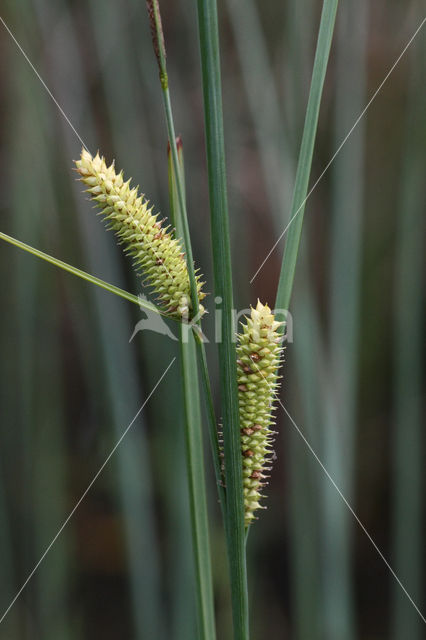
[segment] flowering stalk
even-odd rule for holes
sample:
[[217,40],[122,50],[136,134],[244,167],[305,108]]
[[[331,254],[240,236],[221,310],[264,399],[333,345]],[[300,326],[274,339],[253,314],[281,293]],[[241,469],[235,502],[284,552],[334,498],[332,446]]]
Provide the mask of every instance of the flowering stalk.
[[[193,308],[188,270],[180,239],[175,239],[169,230],[170,226],[163,227],[158,215],[152,213],[152,209],[143,194],[139,196],[138,189],[130,187],[130,180],[125,182],[122,173],[117,174],[113,163],[108,167],[104,159],[97,155],[93,158],[90,153],[83,149],[80,160],[75,163],[82,180],[87,186],[87,190],[107,221],[110,229],[114,230],[121,243],[125,245],[125,251],[133,257],[136,271],[144,276],[145,282],[151,287],[158,298],[158,302],[168,315],[181,320],[191,318]],[[204,283],[200,282],[200,275],[196,275],[197,293],[200,300],[206,296],[201,289]],[[200,304],[200,312],[205,311]]]
[[273,403],[278,386],[278,377],[277,370],[282,359],[281,339],[278,330],[282,323],[276,321],[268,305],[263,305],[258,301],[256,308],[252,308],[250,316],[242,326],[242,331],[238,337],[237,355],[238,359],[238,387],[240,416],[245,522],[247,528],[255,518],[255,512],[261,508],[260,501],[262,497],[261,490],[264,486],[270,469],[274,431]]
[[159,69],[159,74],[170,148],[174,170],[176,177],[177,200],[181,213],[181,217],[182,227],[181,232],[187,256],[187,263],[189,275],[191,298],[194,303],[193,307],[194,325],[198,323],[204,309],[198,309],[199,299],[197,295],[197,284],[196,275],[193,266],[192,249],[184,190],[184,186],[180,176],[178,152],[177,148],[175,131],[168,80],[166,61],[166,52],[159,3],[158,0],[147,0],[147,6],[154,51]]

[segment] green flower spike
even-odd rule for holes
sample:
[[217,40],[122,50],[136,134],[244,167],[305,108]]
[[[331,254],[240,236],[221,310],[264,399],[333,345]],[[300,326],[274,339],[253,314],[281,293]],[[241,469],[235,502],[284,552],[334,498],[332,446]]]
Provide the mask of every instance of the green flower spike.
[[[108,222],[108,227],[114,231],[125,248],[125,252],[133,257],[136,270],[143,275],[146,284],[151,287],[162,310],[169,315],[181,320],[191,318],[192,307],[189,276],[181,241],[173,237],[169,226],[163,227],[158,215],[152,213],[152,209],[143,194],[139,196],[138,189],[130,187],[130,180],[125,182],[122,173],[117,174],[113,163],[108,167],[103,157],[98,154],[94,157],[83,148],[80,159],[75,163],[83,183],[88,187],[87,191],[100,209],[102,214]],[[199,301],[206,297],[201,288],[204,283],[200,282],[200,275],[196,275]],[[205,309],[199,304],[201,314]]]
[[246,323],[242,323],[242,331],[238,336],[237,354],[238,358],[238,383],[244,495],[245,509],[245,524],[247,528],[255,518],[255,511],[262,508],[260,501],[262,497],[261,490],[265,485],[273,453],[272,444],[275,433],[272,429],[275,423],[273,415],[273,403],[278,386],[277,370],[282,360],[282,339],[277,330],[282,323],[276,322],[268,305],[263,305],[258,301],[256,309],[252,308],[250,317],[246,318]]

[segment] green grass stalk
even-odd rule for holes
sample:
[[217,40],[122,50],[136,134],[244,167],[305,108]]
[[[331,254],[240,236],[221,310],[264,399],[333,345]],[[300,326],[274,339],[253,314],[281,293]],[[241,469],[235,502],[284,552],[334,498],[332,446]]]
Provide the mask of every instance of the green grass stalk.
[[147,0],[148,11],[151,22],[151,29],[153,40],[153,44],[159,68],[161,88],[166,120],[170,148],[175,176],[177,176],[176,185],[177,198],[180,212],[182,212],[180,218],[180,231],[179,235],[183,238],[186,254],[186,260],[188,269],[193,309],[192,315],[198,321],[197,317],[199,309],[199,304],[193,258],[186,205],[186,201],[183,184],[180,175],[179,162],[173,116],[170,95],[166,62],[166,55],[163,32],[158,0]]
[[[226,494],[223,486],[217,425],[217,421],[215,413],[208,369],[205,347],[199,327],[200,323],[193,324],[193,333],[198,354],[201,373],[201,379],[206,403],[207,415],[209,426],[209,435],[212,458],[219,497],[223,515],[225,513],[226,505]],[[169,190],[172,195],[171,202],[171,213],[173,222],[176,226],[177,233],[181,236],[182,225],[180,213],[175,170],[170,148],[169,146],[168,161]],[[179,178],[185,196],[184,160],[182,142],[180,139],[178,143]]]
[[[185,415],[185,433],[189,491],[194,557],[196,573],[199,631],[200,638],[212,640],[216,637],[209,535],[202,434],[202,422],[200,402],[197,355],[194,335],[190,326],[180,323],[180,344]],[[184,212],[180,209],[180,199],[178,193],[178,182],[185,198],[184,184],[183,155],[180,149],[179,176],[176,176],[174,163],[169,152],[169,184],[171,211],[171,219],[176,229],[177,236],[182,237]]]
[[226,507],[225,502],[225,492],[222,485],[217,430],[217,422],[215,414],[208,372],[205,348],[196,327],[200,325],[200,321],[197,317],[199,305],[193,259],[192,245],[190,236],[185,193],[183,151],[181,146],[179,150],[176,140],[174,123],[168,81],[165,46],[158,0],[153,0],[148,3],[154,47],[159,68],[161,86],[166,119],[169,143],[169,186],[172,197],[172,209],[178,236],[183,238],[187,259],[195,319],[194,326],[195,343],[197,348],[201,367],[202,381],[207,407],[207,412],[209,424],[209,433],[212,456],[220,502],[223,514]]
[[203,446],[202,435],[202,423],[197,365],[197,356],[194,335],[181,324],[180,329],[180,341],[185,412],[185,432],[190,503],[194,557],[196,572],[197,596],[199,631],[199,638],[205,640],[212,640],[216,638],[209,534]]
[[226,532],[231,585],[231,593],[235,640],[247,640],[249,636],[249,622],[245,541],[241,449],[236,369],[236,350],[234,341],[233,310],[233,295],[225,161],[218,24],[216,0],[198,0],[198,28],[201,56],[205,130],[210,203],[215,295],[222,299],[222,341],[219,345],[219,360],[221,372],[221,394],[223,410],[223,426],[226,496]]

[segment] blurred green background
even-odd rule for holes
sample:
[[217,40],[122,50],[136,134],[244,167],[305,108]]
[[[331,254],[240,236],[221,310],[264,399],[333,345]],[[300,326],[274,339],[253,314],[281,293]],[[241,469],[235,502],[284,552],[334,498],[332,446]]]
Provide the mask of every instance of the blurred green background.
[[[424,574],[425,440],[422,430],[424,378],[424,249],[426,178],[426,30],[421,30],[309,199],[292,307],[294,342],[288,346],[281,395],[283,403],[421,610],[426,611]],[[0,375],[0,617],[6,609],[177,350],[175,342],[143,331],[128,343],[136,322],[144,315],[134,306],[3,243],[0,247],[1,348]],[[176,362],[0,626],[0,639],[196,639],[195,612],[180,393],[180,371]],[[288,418],[280,409],[275,461],[266,509],[250,534],[248,550],[252,638],[306,640],[416,640],[425,637],[425,625]],[[274,302],[284,239],[279,244],[251,285],[250,280],[287,223],[322,3],[312,0],[221,0],[220,5],[224,109],[236,303],[239,310],[256,301]],[[157,69],[152,51],[144,2],[133,0],[2,0],[1,15],[89,149],[115,160],[165,215],[168,211],[166,136]],[[71,169],[82,145],[5,28],[0,23],[0,230],[130,291],[141,291],[127,260],[91,210]],[[311,183],[315,182],[424,18],[423,2],[348,0],[340,5],[322,106]],[[207,187],[195,2],[162,0],[162,10],[175,123],[184,143],[188,202],[195,257],[212,289]],[[209,457],[211,536],[219,639],[231,639],[231,614],[224,539]],[[207,346],[215,391],[218,377],[214,346]],[[214,300],[210,295],[207,334],[213,336]]]

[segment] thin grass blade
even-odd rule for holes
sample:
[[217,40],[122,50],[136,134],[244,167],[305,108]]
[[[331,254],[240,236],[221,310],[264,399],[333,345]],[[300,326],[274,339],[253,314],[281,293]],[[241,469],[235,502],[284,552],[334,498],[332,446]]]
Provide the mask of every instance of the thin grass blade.
[[322,11],[308,102],[297,169],[288,229],[275,305],[275,309],[288,309],[293,285],[297,258],[303,222],[306,195],[308,187],[322,94],[332,40],[337,8],[338,0],[324,0]]
[[215,295],[222,299],[222,341],[219,345],[219,360],[221,371],[221,394],[223,410],[223,426],[227,512],[226,510],[226,530],[229,560],[235,640],[247,640],[249,632],[247,577],[245,550],[244,512],[240,434],[236,374],[236,352],[234,340],[233,311],[233,292],[227,195],[222,103],[219,41],[217,7],[215,0],[198,0],[198,28],[200,45],[204,102],[204,116],[211,216],[211,234],[215,287]]
[[[185,433],[189,492],[195,569],[196,573],[199,630],[199,637],[207,640],[213,640],[216,636],[214,610],[212,577],[205,477],[203,444],[197,356],[194,334],[190,326],[180,323],[180,343],[183,390],[185,413]],[[183,171],[183,156],[181,152],[178,162],[178,178],[175,172],[175,166],[169,154],[169,179],[172,220],[175,226],[177,235],[185,238],[183,231],[183,218],[187,213],[181,210],[178,188],[178,181],[181,185],[181,192],[185,198]]]
[[155,305],[116,286],[102,280],[61,260],[54,257],[0,231],[0,239],[25,251],[55,266],[114,294],[137,305],[142,308],[163,315],[159,309]]

